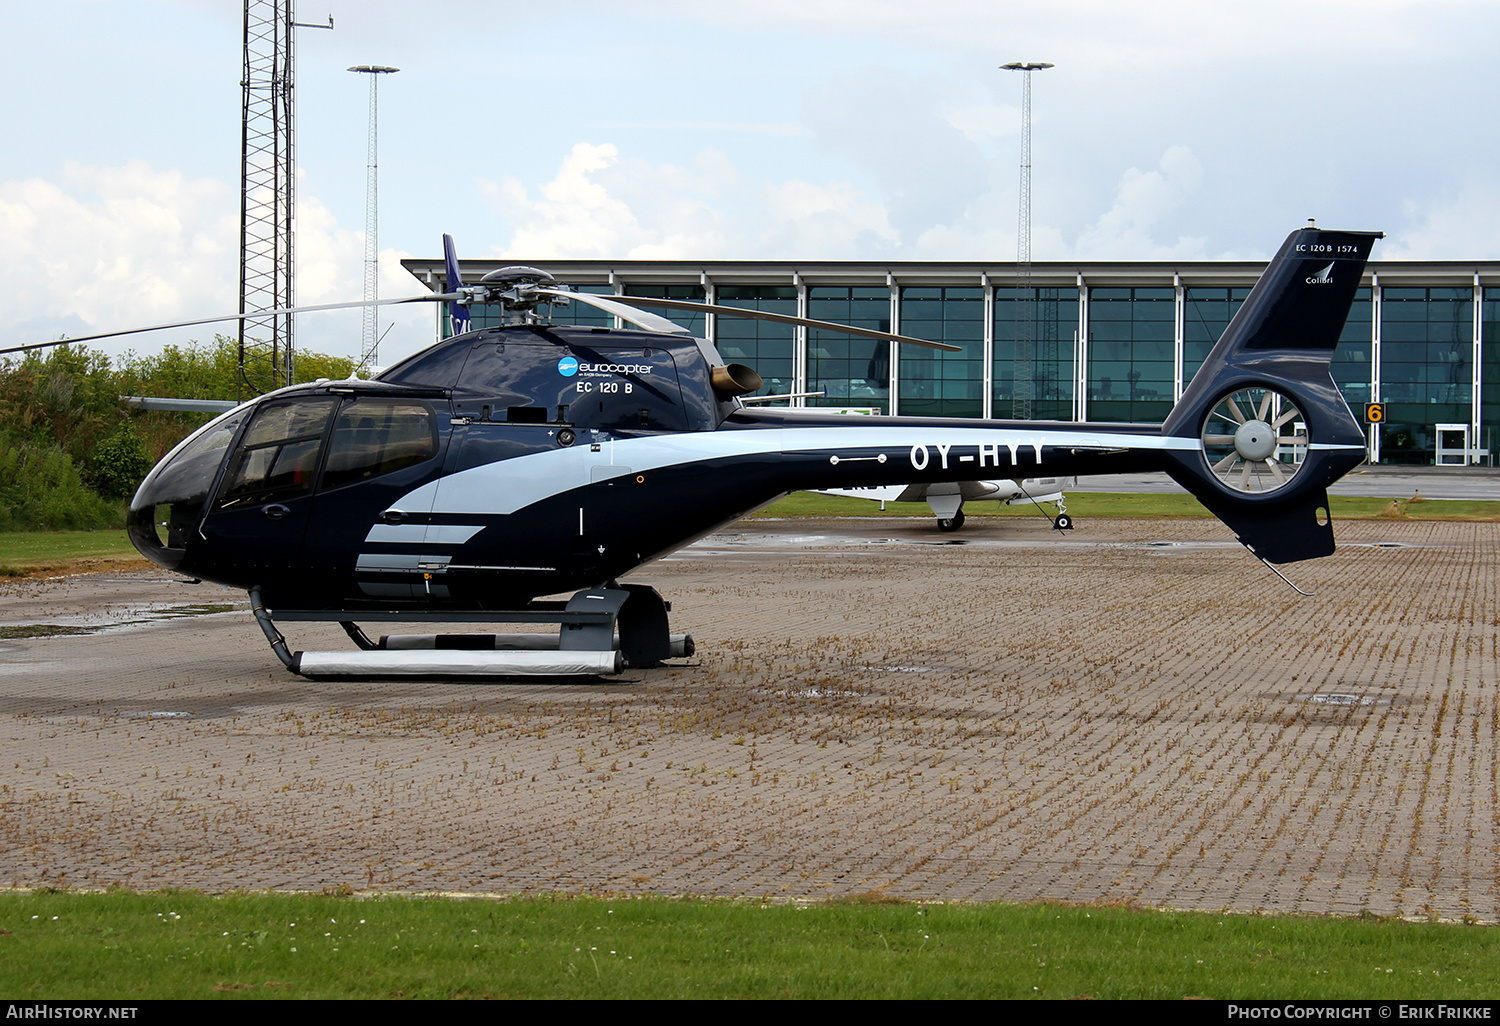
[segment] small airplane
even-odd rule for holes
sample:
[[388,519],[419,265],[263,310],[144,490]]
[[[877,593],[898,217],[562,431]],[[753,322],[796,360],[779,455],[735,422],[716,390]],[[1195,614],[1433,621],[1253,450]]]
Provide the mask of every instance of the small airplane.
[[[820,489],[818,494],[878,501],[883,511],[888,503],[907,503],[926,502],[936,519],[940,532],[955,532],[967,521],[962,507],[966,501],[992,500],[1009,504],[1027,504],[1056,503],[1057,511],[1051,522],[1059,530],[1072,530],[1072,518],[1067,514],[1064,489],[1076,483],[1073,479],[1047,477],[1029,479],[938,482],[924,482],[913,484]],[[854,408],[822,407],[807,412],[819,414],[834,413],[855,416],[881,416],[880,408]],[[782,396],[764,396],[741,401],[756,402],[789,398]]]
[[917,484],[824,489],[819,494],[880,501],[883,510],[886,503],[926,502],[936,518],[940,532],[953,532],[961,529],[966,520],[963,508],[964,502],[989,500],[1012,504],[1056,503],[1058,508],[1053,524],[1058,530],[1070,530],[1074,524],[1066,509],[1064,490],[1073,479],[1047,477],[1023,479],[921,483]]
[[[248,591],[259,626],[288,670],[310,677],[450,677],[613,673],[692,653],[692,638],[668,633],[668,605],[652,587],[617,580],[793,491],[1164,471],[1191,492],[1268,566],[1328,555],[1335,550],[1325,488],[1366,459],[1365,434],[1331,379],[1328,365],[1377,234],[1309,227],[1291,233],[1163,425],[850,416],[751,406],[739,400],[762,385],[752,368],[725,364],[712,344],[637,306],[700,310],[705,303],[574,293],[537,268],[502,268],[467,286],[446,236],[447,291],[420,299],[448,302],[458,332],[368,380],[323,381],[280,389],[238,406],[188,436],[144,479],[131,504],[127,530],[138,551],[164,569]],[[415,634],[369,639],[360,623],[555,623],[557,634]],[[338,621],[358,648],[350,652],[291,652],[277,621]],[[600,307],[636,326],[628,329],[548,325],[537,308],[566,300]],[[710,310],[944,348],[938,343],[773,314],[709,306]],[[508,324],[467,332],[469,304],[502,304]],[[568,602],[544,598],[574,590]]]

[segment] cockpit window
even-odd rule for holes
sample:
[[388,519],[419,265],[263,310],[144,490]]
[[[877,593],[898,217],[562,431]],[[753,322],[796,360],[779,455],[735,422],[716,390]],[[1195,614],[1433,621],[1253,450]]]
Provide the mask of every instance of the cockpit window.
[[149,475],[132,504],[132,508],[145,508],[159,504],[173,504],[191,508],[191,516],[197,516],[219,469],[226,450],[249,411],[241,408],[219,418],[202,428],[187,440],[175,454]]
[[334,397],[320,398],[269,404],[257,410],[234,456],[214,506],[218,510],[261,504],[302,494],[312,489],[319,458],[323,434],[337,401]]
[[437,452],[436,417],[427,404],[406,400],[362,399],[344,406],[335,421],[329,455],[321,487],[326,490],[395,471],[432,458]]
[[469,354],[470,347],[469,343],[454,343],[438,346],[431,350],[417,354],[391,368],[381,375],[381,380],[410,384],[435,386],[441,388],[453,388],[460,378],[460,373]]

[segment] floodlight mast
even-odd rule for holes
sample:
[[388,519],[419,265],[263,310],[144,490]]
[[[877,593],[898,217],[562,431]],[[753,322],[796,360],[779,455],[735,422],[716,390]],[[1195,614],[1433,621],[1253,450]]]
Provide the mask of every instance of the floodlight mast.
[[387,66],[363,65],[347,68],[351,72],[370,75],[365,243],[364,299],[368,305],[364,306],[360,370],[365,371],[378,364],[379,326],[378,301],[378,94],[377,85],[380,75],[395,73],[401,69]]
[[1031,419],[1035,394],[1034,315],[1031,278],[1031,78],[1033,72],[1054,67],[1050,62],[1013,62],[1000,67],[1004,70],[1023,72],[1023,89],[1020,176],[1020,207],[1018,217],[1018,250],[1016,284],[1017,291],[1013,367],[1013,416],[1017,419]]

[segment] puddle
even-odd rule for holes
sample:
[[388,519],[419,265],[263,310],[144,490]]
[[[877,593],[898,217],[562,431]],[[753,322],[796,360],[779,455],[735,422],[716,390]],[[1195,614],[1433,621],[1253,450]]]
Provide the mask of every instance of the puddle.
[[1328,692],[1297,695],[1295,700],[1314,704],[1332,706],[1362,706],[1389,705],[1392,701],[1391,696],[1378,696],[1349,693]]
[[119,714],[122,718],[131,719],[162,720],[172,720],[193,718],[194,713],[186,711],[169,711],[141,710],[139,711],[124,711]]
[[12,640],[17,639],[41,638],[70,635],[86,635],[96,633],[94,628],[53,624],[26,624],[23,625],[0,626],[0,639]]
[[242,605],[234,603],[149,603],[142,605],[120,607],[76,617],[61,617],[58,622],[0,625],[0,640],[10,640],[103,634],[143,628],[182,618],[222,614],[244,609]]
[[1371,548],[1403,548],[1408,547],[1406,543],[1394,542],[1377,542],[1368,544]]

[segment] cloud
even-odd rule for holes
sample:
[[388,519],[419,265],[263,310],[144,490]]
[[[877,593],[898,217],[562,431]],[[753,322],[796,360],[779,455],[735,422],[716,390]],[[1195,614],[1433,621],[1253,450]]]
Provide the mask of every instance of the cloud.
[[138,160],[114,168],[67,163],[60,182],[32,179],[0,183],[0,288],[5,299],[0,322],[12,327],[24,323],[49,332],[99,330],[172,320],[191,314],[232,310],[237,305],[238,249],[237,203],[229,186],[215,180],[187,180],[177,171],[159,171]]
[[[239,204],[235,187],[215,179],[188,179],[179,170],[158,170],[139,160],[116,166],[66,165],[57,182],[37,178],[0,183],[0,328],[7,343],[17,345],[234,312],[239,302]],[[343,228],[317,196],[299,194],[296,240],[297,302],[304,305],[361,299],[363,286],[364,233]],[[299,316],[297,346],[322,352],[358,356],[362,312],[354,311]],[[91,343],[109,353],[150,350],[166,341],[180,342],[236,332],[233,321]],[[409,275],[398,264],[403,252],[383,251],[380,258],[382,296],[410,295],[415,291]],[[382,322],[421,323],[415,335],[430,341],[430,320],[419,313],[383,313]]]
[[876,183],[888,208],[888,218],[904,242],[911,243],[929,229],[958,222],[972,203],[991,187],[991,165],[960,124],[972,133],[977,126],[971,111],[943,111],[937,97],[944,91],[903,72],[882,68],[866,68],[810,91],[803,99],[804,116],[819,146],[841,156]]
[[497,182],[479,181],[480,194],[491,209],[508,221],[513,230],[504,255],[524,254],[542,258],[620,257],[622,250],[641,241],[643,231],[625,203],[613,197],[592,176],[617,164],[619,151],[611,144],[577,143],[563,160],[555,177],[540,188],[540,197],[533,199],[524,185],[511,176]]
[[521,259],[701,259],[838,258],[875,244],[889,250],[895,240],[883,206],[846,182],[819,184],[796,179],[780,182],[750,180],[718,150],[701,150],[688,165],[658,164],[621,156],[613,144],[577,143],[563,159],[554,177],[534,192],[514,178],[478,183],[486,204],[509,224],[509,239],[493,253],[497,256]]
[[1203,179],[1202,165],[1187,146],[1173,146],[1163,154],[1156,170],[1144,172],[1134,167],[1126,171],[1117,187],[1113,206],[1080,234],[1074,249],[1076,259],[1123,259],[1140,260],[1203,257],[1206,239],[1182,236],[1170,243],[1159,243],[1153,235],[1157,224],[1178,208],[1197,190]]
[[1402,211],[1413,222],[1409,227],[1395,231],[1377,248],[1376,255],[1380,260],[1500,259],[1500,200],[1491,184],[1466,185],[1449,198],[1423,201],[1409,200],[1402,204]]

